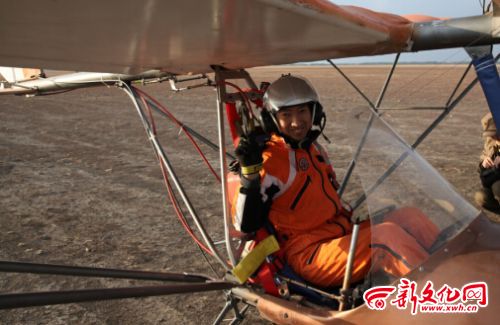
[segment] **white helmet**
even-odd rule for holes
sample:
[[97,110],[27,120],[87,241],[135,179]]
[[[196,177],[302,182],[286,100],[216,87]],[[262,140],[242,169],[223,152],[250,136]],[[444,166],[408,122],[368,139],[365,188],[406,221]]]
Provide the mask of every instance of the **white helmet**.
[[319,96],[309,81],[302,77],[288,74],[282,76],[271,84],[267,89],[264,95],[263,100],[265,109],[261,113],[261,124],[264,130],[269,133],[274,132],[279,132],[279,126],[275,115],[280,109],[303,104],[307,104],[311,110],[314,133],[311,139],[316,139],[318,135],[322,132],[325,125],[326,118],[322,106],[319,101]]
[[268,111],[274,115],[282,108],[308,103],[319,103],[319,97],[315,90],[308,80],[302,77],[289,75],[284,75],[270,85],[266,91],[264,98],[264,105]]

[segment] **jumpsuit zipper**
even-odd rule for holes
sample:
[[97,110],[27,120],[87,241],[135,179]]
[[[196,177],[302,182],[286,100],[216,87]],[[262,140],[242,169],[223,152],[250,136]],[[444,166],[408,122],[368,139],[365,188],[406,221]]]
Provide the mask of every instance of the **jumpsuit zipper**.
[[[320,169],[315,165],[312,155],[310,151],[310,148],[308,148],[307,151],[308,155],[315,170],[319,173],[321,180],[322,189],[326,197],[334,204],[335,208],[335,216],[339,211],[339,209],[337,204],[334,199],[330,197],[326,191],[324,183],[324,178],[322,173]],[[345,228],[344,231],[345,233]]]
[[291,207],[289,208],[293,211],[302,197],[307,188],[311,182],[311,179],[309,175],[308,175],[306,180],[299,192],[292,203]]

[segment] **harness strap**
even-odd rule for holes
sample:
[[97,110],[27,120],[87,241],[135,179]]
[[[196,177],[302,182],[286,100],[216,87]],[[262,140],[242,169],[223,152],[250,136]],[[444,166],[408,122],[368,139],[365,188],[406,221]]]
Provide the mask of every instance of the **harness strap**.
[[476,70],[477,75],[484,93],[495,123],[497,131],[497,135],[499,135],[500,129],[500,80],[495,60],[491,54],[475,59],[472,62]]
[[258,243],[232,270],[233,275],[236,277],[241,284],[245,283],[252,274],[263,264],[266,259],[266,257],[276,252],[280,249],[279,245],[276,239],[272,234],[266,238]]

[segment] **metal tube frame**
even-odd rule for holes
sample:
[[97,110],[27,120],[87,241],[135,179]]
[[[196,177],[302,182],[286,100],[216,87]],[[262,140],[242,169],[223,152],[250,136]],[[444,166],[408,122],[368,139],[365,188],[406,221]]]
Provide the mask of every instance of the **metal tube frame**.
[[454,89],[451,94],[445,105],[445,108],[448,107],[454,97],[460,86],[461,86],[472,66],[472,60],[468,65],[462,76]]
[[224,321],[227,314],[228,313],[229,313],[234,306],[232,300],[228,300],[223,308],[213,323],[213,325],[218,325],[222,323]]
[[219,66],[212,66],[215,72],[215,80],[217,92],[218,131],[219,137],[219,152],[221,185],[224,222],[224,233],[227,253],[231,263],[234,267],[236,264],[235,252],[236,250],[232,244],[230,229],[232,222],[229,208],[229,204],[227,195],[228,191],[227,178],[227,171],[228,171],[226,159],[225,133],[224,124],[224,104],[229,96],[226,92],[225,85],[225,80],[230,79],[244,79],[251,88],[255,89],[256,85],[248,73],[244,70],[228,70]]
[[[363,92],[360,88],[356,86],[354,82],[335,64],[329,59],[327,60],[341,75],[368,103],[373,110],[377,113],[379,108],[381,104],[393,75],[395,69],[399,60],[400,54],[398,52],[377,99],[375,106],[370,100]],[[372,113],[358,145],[355,153],[348,167],[346,174],[338,191],[339,197],[342,197],[343,192],[344,192],[352,173],[356,165],[356,161],[366,140],[369,131],[374,120],[374,114]]]
[[222,203],[224,222],[224,234],[227,253],[233,267],[236,266],[236,261],[231,242],[229,224],[230,226],[230,217],[229,204],[227,196],[228,191],[227,170],[225,139],[224,118],[224,107],[223,94],[221,82],[222,80],[217,68],[215,77],[217,92],[217,108],[218,130],[219,152],[221,186],[222,198]]
[[[44,264],[4,261],[0,261],[0,272],[43,274],[92,277],[129,279],[155,281],[185,282],[189,284],[162,285],[152,286],[95,289],[5,294],[0,294],[0,309],[6,309],[79,302],[154,296],[215,290],[224,290],[232,288],[235,284],[223,281],[218,282],[204,275],[127,270]],[[229,267],[217,251],[211,239],[206,232],[176,175],[160,143],[154,134],[141,106],[137,93],[127,83],[121,82],[117,85],[125,91],[132,101],[137,111],[154,149],[158,157],[165,166],[202,236],[214,256],[225,269],[229,271]]]
[[218,290],[226,290],[236,286],[235,284],[228,282],[208,282],[204,283],[199,283],[135,287],[117,288],[91,289],[64,291],[5,294],[0,294],[0,309],[7,309],[70,303],[84,302],[105,300],[131,298],[158,296],[174,294],[200,292]]
[[129,279],[155,281],[168,281],[191,282],[204,282],[214,280],[204,275],[184,273],[173,273],[132,270],[87,267],[47,264],[20,262],[0,261],[0,272],[17,273],[46,274],[54,275],[77,276],[92,277]]
[[[376,115],[378,115],[378,110],[384,98],[389,85],[400,57],[400,53],[397,53],[392,66],[388,74],[374,106],[368,98],[350,79],[344,72],[330,60],[328,61],[354,88],[369,104],[372,110],[369,120],[361,138],[356,151],[349,165],[348,170],[339,190],[339,196],[341,197],[356,165],[356,161],[358,158],[363,147]],[[346,268],[341,292],[342,298],[339,306],[339,310],[342,311],[346,308],[347,303],[346,303],[348,291],[350,285],[354,260],[359,232],[359,224],[357,221],[353,228],[349,249],[348,258],[346,264]]]
[[[179,121],[183,129],[191,135],[205,144],[215,151],[219,151],[219,146],[211,141],[210,140],[199,133],[185,124]],[[170,119],[170,117],[161,110],[159,109],[155,103],[150,100],[146,98],[146,99],[148,103],[156,112],[165,117]],[[231,159],[236,159],[234,156],[229,153],[226,153],[226,156]]]
[[[230,324],[240,324],[244,320],[245,314],[250,306],[243,302],[245,304],[241,310],[238,307],[239,299],[235,298],[231,292],[227,292],[227,300],[225,305],[213,323],[213,325],[218,325],[223,322],[231,320]],[[226,315],[232,310],[234,313],[234,317],[231,319],[225,319]]]
[[173,168],[156,136],[154,134],[141,107],[140,102],[137,98],[139,96],[127,84],[123,83],[121,88],[128,94],[132,101],[142,122],[149,139],[152,144],[155,151],[159,158],[163,163],[166,168],[169,175],[173,182],[184,203],[197,227],[203,239],[218,262],[228,271],[231,269],[229,267],[215,247],[211,238],[206,231],[198,216],[183,187],[175,173]]
[[[227,289],[235,285],[227,282],[213,282],[188,285],[158,286],[106,289],[99,289],[0,295],[0,309],[64,303],[137,297],[141,297],[179,293]],[[197,275],[97,268],[76,267],[57,265],[0,261],[0,271],[13,272],[85,276],[166,281],[201,282],[209,280],[205,276]],[[227,263],[221,257],[214,246],[213,242],[206,232],[176,175],[160,143],[153,133],[137,98],[137,94],[123,82],[122,87],[132,100],[142,121],[143,125],[158,156],[164,164],[167,170],[206,243],[220,264],[229,271]],[[227,167],[225,157],[228,155],[225,150],[225,137],[223,117],[223,106],[225,93],[216,67],[219,140],[219,147],[186,126],[187,131],[214,149],[218,149],[221,163],[221,169],[224,212],[224,219],[227,223],[229,217],[227,197]],[[375,106],[362,92],[334,63],[328,60],[369,104],[372,114],[351,164],[348,173],[342,184],[341,191],[343,192],[361,149],[365,142],[368,131],[379,108],[386,91],[399,58],[398,54],[381,91]],[[456,99],[452,100],[473,64],[469,65],[449,98],[443,111],[419,137],[411,146],[412,151],[424,140],[461,101],[478,82],[477,77],[466,87]],[[354,210],[402,163],[410,153],[405,151],[400,157],[375,183],[375,184],[352,205]],[[344,281],[343,288],[348,288],[352,271],[353,260],[359,229],[359,223],[354,226]],[[232,323],[239,321],[249,306],[247,304],[240,313],[236,307],[234,301],[228,301],[218,319],[234,308],[236,316]],[[229,232],[225,230],[227,248],[231,263],[235,264]],[[245,79],[250,83],[254,83],[245,72]],[[344,308],[346,302],[342,300],[340,310]],[[495,62],[499,59],[500,55],[496,55]]]
[[279,279],[280,279],[289,284],[293,284],[312,291],[322,295],[323,296],[333,300],[340,301],[341,301],[342,297],[338,295],[333,294],[317,288],[315,287],[300,281],[298,281],[282,275],[278,275]]
[[[469,92],[479,81],[477,77],[472,81],[471,81],[465,89],[461,92],[459,96],[448,105],[444,110],[417,139],[409,148],[412,151],[416,149],[422,142],[442,121],[461,101]],[[409,153],[408,151],[402,154],[372,186],[351,205],[353,209],[355,209],[360,206],[373,191],[388,177],[393,173],[396,168],[408,157]],[[400,137],[395,131],[390,128],[394,135],[400,139]],[[500,53],[494,58],[496,63],[500,58]],[[403,142],[406,146],[408,145],[404,142]]]
[[340,302],[339,309],[340,311],[344,311],[347,305],[347,295],[351,280],[352,274],[352,270],[354,262],[354,258],[357,246],[357,243],[360,227],[359,223],[357,223],[353,226],[353,230],[351,235],[351,239],[346,267],[345,276],[344,276],[342,288],[340,293],[341,293],[342,298]]
[[[369,131],[376,116],[379,116],[379,108],[388,86],[390,82],[395,68],[398,62],[400,54],[398,53],[377,100],[375,106],[367,97],[331,60],[327,60],[354,88],[368,103],[372,112],[369,120],[359,143],[355,154],[349,165],[346,175],[339,190],[340,197],[345,189],[352,172],[356,165],[356,161],[366,140]],[[477,78],[470,83],[454,101],[452,101],[456,93],[463,82],[473,63],[470,63],[457,84],[449,98],[443,111],[435,120],[419,137],[410,148],[413,150],[423,141],[458,104],[475,85],[478,81]],[[341,293],[343,298],[338,309],[341,311],[346,308],[346,296],[352,274],[352,270],[359,231],[359,225],[357,222],[353,228],[345,274]],[[399,158],[366,192],[351,205],[353,210],[359,207],[370,194],[405,160],[409,153],[405,152]],[[401,138],[391,129],[396,136],[401,140]],[[499,56],[494,59],[498,60]]]

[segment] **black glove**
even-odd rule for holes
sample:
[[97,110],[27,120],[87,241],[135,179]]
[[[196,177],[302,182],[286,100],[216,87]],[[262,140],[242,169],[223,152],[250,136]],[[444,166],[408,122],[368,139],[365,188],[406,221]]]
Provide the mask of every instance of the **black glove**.
[[491,187],[495,182],[500,180],[500,170],[497,168],[493,167],[491,168],[481,168],[480,171],[480,179],[483,186],[483,187],[487,188],[491,188]]
[[235,151],[237,157],[241,168],[241,175],[247,175],[257,173],[262,169],[262,161],[263,163],[262,153],[265,147],[265,139],[261,139],[259,135],[251,132],[248,136],[242,136],[238,145]]

